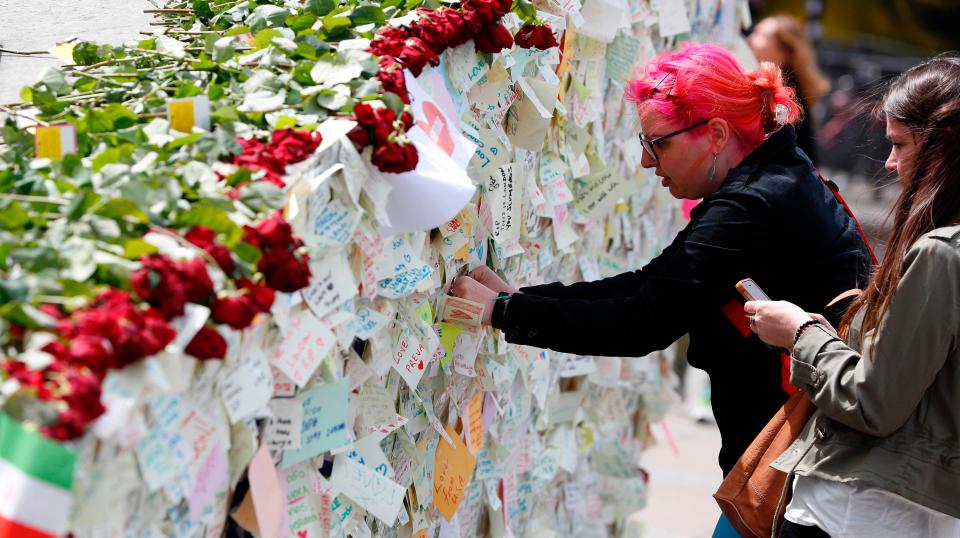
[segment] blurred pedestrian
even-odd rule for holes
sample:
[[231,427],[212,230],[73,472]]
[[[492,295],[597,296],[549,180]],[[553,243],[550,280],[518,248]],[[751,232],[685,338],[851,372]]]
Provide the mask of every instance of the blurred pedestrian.
[[753,329],[766,343],[792,350],[791,382],[805,389],[818,410],[794,444],[775,462],[774,467],[797,475],[781,536],[960,536],[960,272],[960,55],[941,55],[906,71],[891,84],[881,105],[892,147],[885,167],[896,174],[904,189],[893,211],[894,221],[885,256],[864,292],[852,305],[836,330],[801,307],[785,302],[749,302],[745,305]]
[[797,144],[816,166],[818,161],[813,110],[817,103],[830,89],[830,81],[820,72],[812,42],[806,35],[800,22],[792,16],[780,14],[765,18],[756,24],[748,38],[748,42],[757,60],[773,62],[781,67],[787,84],[796,91],[804,110],[803,117],[796,127],[797,133]]

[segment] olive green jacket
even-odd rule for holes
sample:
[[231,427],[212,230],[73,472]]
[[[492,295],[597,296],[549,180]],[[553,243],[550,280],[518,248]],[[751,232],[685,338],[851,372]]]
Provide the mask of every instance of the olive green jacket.
[[903,275],[876,335],[866,333],[862,350],[859,345],[862,312],[853,319],[847,345],[823,326],[814,326],[802,333],[792,353],[791,383],[807,391],[817,410],[797,440],[771,466],[786,472],[883,489],[940,512],[960,518],[960,330],[960,225],[933,230],[913,244],[906,255]]

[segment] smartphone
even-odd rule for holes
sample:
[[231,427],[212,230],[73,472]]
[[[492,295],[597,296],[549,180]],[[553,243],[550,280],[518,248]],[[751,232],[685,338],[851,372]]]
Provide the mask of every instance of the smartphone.
[[738,282],[736,285],[737,290],[749,301],[769,301],[771,300],[763,290],[749,277]]

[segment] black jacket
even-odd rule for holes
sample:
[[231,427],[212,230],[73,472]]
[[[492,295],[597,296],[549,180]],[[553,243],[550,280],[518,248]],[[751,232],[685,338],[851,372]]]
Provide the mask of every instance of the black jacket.
[[642,269],[601,280],[567,285],[556,283],[527,287],[512,297],[494,325],[504,331],[508,342],[585,355],[612,356],[641,356],[666,347],[686,333],[690,334],[688,362],[710,374],[713,410],[723,439],[719,463],[725,475],[787,397],[781,387],[780,355],[751,333],[746,338],[720,310],[732,300],[742,300],[734,285],[743,278],[752,277],[771,298],[792,301],[810,312],[823,312],[825,304],[842,292],[865,284],[871,267],[870,256],[856,227],[797,146],[793,127],[785,127],[768,139],[727,176],[719,190],[702,201],[691,213],[691,221],[665,250]]

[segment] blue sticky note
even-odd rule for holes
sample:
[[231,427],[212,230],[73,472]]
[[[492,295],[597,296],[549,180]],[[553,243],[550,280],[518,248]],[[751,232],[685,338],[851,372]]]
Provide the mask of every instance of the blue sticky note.
[[301,396],[303,404],[303,420],[301,432],[301,448],[284,450],[282,466],[287,467],[299,463],[329,450],[342,447],[352,442],[347,430],[346,419],[349,389],[349,381],[347,377],[334,381],[324,383],[305,392]]

